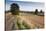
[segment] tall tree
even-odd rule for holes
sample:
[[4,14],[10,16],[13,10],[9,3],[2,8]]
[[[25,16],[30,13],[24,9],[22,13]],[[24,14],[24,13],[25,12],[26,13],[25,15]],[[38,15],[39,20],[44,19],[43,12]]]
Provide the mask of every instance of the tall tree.
[[38,14],[38,9],[36,9],[35,12],[35,14]]
[[18,4],[14,3],[11,4],[11,9],[10,9],[12,14],[17,15],[19,14],[19,8]]
[[40,13],[44,12],[42,11],[41,9]]

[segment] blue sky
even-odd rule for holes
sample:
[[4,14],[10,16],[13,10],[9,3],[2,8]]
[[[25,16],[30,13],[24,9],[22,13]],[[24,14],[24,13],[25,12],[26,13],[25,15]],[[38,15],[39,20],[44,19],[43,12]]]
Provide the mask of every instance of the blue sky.
[[14,0],[10,1],[12,0],[7,0],[6,3],[6,10],[10,10],[10,5],[13,3],[17,3],[18,4],[20,8],[18,8],[22,11],[35,11],[35,9],[38,9],[40,12],[41,8],[44,12],[43,7],[44,9],[44,3],[37,2],[33,2],[29,1],[31,2],[25,1],[16,1],[18,0],[14,1],[16,0],[12,1]]

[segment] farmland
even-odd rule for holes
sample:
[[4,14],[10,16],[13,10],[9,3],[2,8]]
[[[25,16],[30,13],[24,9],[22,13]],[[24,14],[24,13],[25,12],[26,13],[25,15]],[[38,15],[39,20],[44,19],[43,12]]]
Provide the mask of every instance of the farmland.
[[5,17],[6,25],[6,30],[18,30],[31,29],[39,29],[44,28],[44,16],[40,16],[31,14],[25,13],[21,13],[18,15],[13,15],[10,13],[6,13],[6,19]]

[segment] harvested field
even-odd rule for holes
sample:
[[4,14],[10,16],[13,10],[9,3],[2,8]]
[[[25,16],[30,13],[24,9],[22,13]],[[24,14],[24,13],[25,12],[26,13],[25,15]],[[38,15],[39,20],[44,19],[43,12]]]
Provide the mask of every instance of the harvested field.
[[44,16],[39,16],[31,14],[27,14],[23,15],[25,14],[19,15],[13,15],[10,13],[6,13],[6,19],[5,17],[6,21],[5,19],[6,23],[6,30],[17,30],[21,29],[19,30],[24,29],[35,29],[44,28]]

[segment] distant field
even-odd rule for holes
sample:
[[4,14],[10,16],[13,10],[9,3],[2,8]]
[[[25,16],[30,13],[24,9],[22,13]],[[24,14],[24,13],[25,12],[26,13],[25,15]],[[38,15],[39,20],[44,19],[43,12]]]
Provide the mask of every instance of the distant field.
[[24,13],[20,13],[20,15],[19,16],[15,15],[13,15],[10,13],[6,13],[6,29],[9,30],[14,29],[12,30],[17,29],[35,29],[44,28],[44,16],[39,16],[31,14]]

